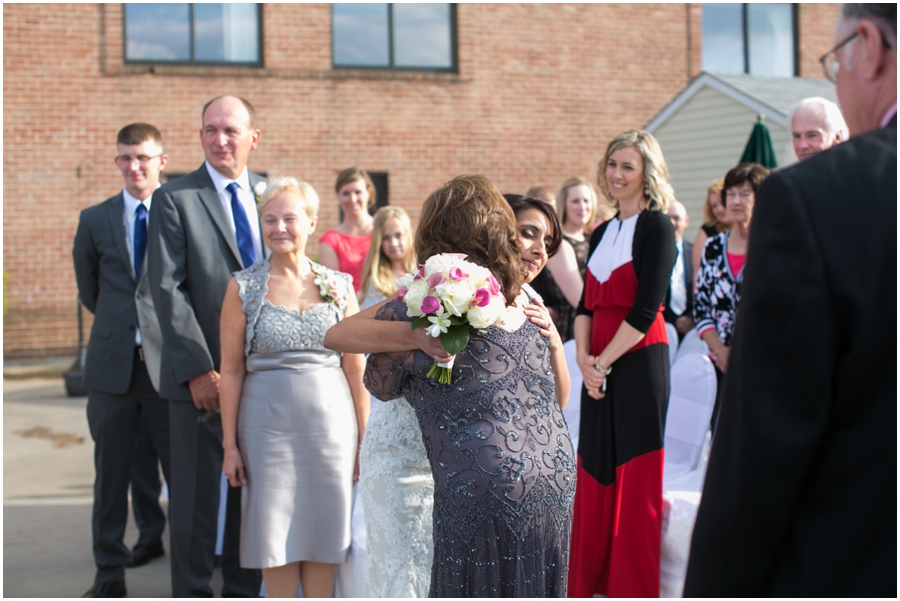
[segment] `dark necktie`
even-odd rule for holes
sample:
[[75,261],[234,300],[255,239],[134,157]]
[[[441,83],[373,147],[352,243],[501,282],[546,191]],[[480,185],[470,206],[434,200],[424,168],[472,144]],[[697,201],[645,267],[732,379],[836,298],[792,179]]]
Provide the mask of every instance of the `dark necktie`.
[[139,203],[136,209],[136,216],[134,226],[134,237],[133,260],[135,276],[136,280],[140,280],[141,272],[147,244],[147,218],[148,212],[146,207],[143,203]]
[[254,264],[255,260],[255,255],[252,234],[246,213],[238,198],[238,186],[236,182],[232,182],[225,187],[231,194],[231,205],[236,233],[236,239],[244,267],[247,268]]

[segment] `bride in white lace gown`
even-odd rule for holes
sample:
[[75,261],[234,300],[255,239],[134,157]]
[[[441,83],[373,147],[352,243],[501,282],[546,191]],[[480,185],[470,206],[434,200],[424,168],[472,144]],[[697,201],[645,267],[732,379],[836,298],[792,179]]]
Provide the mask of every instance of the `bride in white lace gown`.
[[[413,408],[403,397],[390,402],[374,401],[361,449],[359,491],[366,519],[366,555],[365,596],[382,598],[425,597],[429,591],[433,548],[432,533],[433,484],[430,468]],[[409,218],[403,209],[385,206],[377,212],[374,219],[372,242],[363,271],[361,308],[367,308],[396,293],[396,279],[415,268],[412,252],[412,236]]]

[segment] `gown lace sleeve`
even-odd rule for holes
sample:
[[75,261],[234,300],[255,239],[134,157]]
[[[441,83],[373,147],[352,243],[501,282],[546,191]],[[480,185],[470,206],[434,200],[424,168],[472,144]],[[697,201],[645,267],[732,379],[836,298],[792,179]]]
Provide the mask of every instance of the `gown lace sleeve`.
[[[364,375],[364,382],[366,387],[371,394],[382,401],[390,401],[402,395],[403,386],[413,370],[414,358],[414,351],[393,353],[374,353],[369,355]],[[377,313],[375,318],[379,320],[409,322],[413,320],[407,316],[405,304],[395,299],[381,307]]]

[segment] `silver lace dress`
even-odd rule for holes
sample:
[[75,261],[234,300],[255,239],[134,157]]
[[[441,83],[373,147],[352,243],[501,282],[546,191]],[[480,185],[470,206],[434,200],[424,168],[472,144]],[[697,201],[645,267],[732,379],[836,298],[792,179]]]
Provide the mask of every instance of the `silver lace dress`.
[[[367,389],[383,401],[404,395],[414,408],[434,480],[433,538],[434,550],[429,596],[434,597],[566,597],[570,533],[576,477],[575,455],[563,415],[556,401],[548,344],[536,325],[529,320],[512,333],[493,326],[483,334],[473,333],[468,346],[457,356],[451,385],[441,385],[426,376],[433,360],[421,352],[370,355],[365,374]],[[393,300],[380,309],[377,319],[410,322],[403,304]]]
[[[243,490],[240,553],[242,568],[269,568],[299,561],[345,563],[350,545],[350,523],[354,466],[358,439],[355,409],[339,355],[322,347],[325,332],[343,317],[342,301],[321,303],[301,313],[266,301],[269,262],[261,261],[235,275],[247,320],[245,355],[246,373],[238,414],[238,442],[249,482]],[[310,262],[316,274],[336,277],[352,295],[350,277]]]

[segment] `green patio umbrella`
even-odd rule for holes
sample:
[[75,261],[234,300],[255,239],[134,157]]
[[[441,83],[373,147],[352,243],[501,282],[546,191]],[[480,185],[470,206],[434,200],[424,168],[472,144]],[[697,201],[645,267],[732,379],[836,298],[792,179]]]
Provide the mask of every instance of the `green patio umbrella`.
[[754,125],[740,162],[749,162],[761,164],[768,169],[777,168],[777,162],[769,130],[763,121],[765,116],[760,115],[758,122]]

